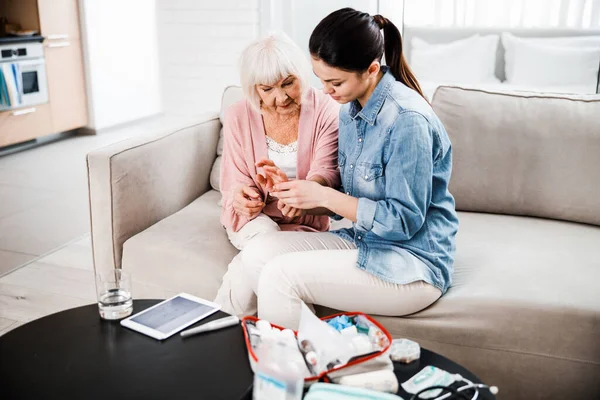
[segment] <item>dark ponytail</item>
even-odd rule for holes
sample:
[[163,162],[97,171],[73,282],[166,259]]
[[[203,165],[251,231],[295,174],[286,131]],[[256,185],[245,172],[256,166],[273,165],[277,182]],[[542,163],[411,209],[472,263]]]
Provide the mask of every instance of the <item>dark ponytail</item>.
[[349,71],[364,72],[375,59],[381,62],[385,49],[385,59],[390,71],[396,79],[417,92],[424,98],[421,88],[416,78],[410,69],[403,55],[401,34],[396,26],[386,18],[380,15],[373,16],[350,8],[344,8],[330,14],[322,20],[312,32],[309,42],[309,49],[312,56],[321,59],[330,66]]

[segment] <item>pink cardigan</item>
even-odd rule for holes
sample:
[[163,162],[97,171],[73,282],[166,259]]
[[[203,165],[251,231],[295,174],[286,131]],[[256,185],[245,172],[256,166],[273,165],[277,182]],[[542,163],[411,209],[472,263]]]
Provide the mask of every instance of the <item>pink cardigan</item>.
[[[224,147],[221,171],[221,191],[223,196],[221,218],[221,222],[225,227],[237,232],[250,220],[246,216],[236,214],[233,208],[233,195],[237,188],[247,184],[258,190],[264,202],[267,198],[267,193],[256,180],[257,170],[255,163],[262,158],[268,158],[268,153],[262,116],[245,99],[229,107],[226,113],[223,130],[224,140]],[[302,100],[298,132],[297,179],[309,179],[316,175],[323,177],[330,187],[339,187],[340,179],[337,164],[338,140],[338,104],[320,91],[310,88]],[[329,228],[329,218],[325,216],[316,216],[308,215],[294,220],[283,216],[277,206],[277,199],[268,196],[267,204],[262,212],[272,218],[284,230],[325,231]]]

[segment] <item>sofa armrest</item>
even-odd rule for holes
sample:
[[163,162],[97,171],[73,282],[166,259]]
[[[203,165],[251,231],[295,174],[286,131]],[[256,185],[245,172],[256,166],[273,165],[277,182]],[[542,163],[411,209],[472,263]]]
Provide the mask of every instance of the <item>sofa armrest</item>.
[[121,267],[123,245],[126,240],[151,226],[160,220],[178,211],[210,189],[209,179],[212,166],[215,159],[221,124],[217,115],[211,115],[204,118],[199,122],[177,130],[124,140],[92,152],[87,155],[87,164],[93,252],[95,271],[104,271]]

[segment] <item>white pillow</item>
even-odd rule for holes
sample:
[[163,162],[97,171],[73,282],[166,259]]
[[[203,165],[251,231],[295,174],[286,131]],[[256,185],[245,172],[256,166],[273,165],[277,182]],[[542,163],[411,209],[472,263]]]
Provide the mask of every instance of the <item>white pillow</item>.
[[515,41],[520,42],[526,42],[544,45],[560,47],[575,47],[579,48],[586,47],[600,47],[600,36],[582,36],[560,37],[518,37],[510,33],[502,33],[502,42],[507,52],[511,52],[511,46]]
[[411,44],[410,66],[419,80],[447,83],[480,83],[499,82],[494,73],[495,69],[497,48],[499,35],[473,36],[448,43],[440,44],[430,44],[417,37],[412,39]]
[[505,50],[505,63],[506,83],[513,84],[543,87],[548,86],[577,86],[586,87],[589,93],[595,93],[600,65],[600,40],[596,41],[592,38],[558,38],[554,43],[546,38],[524,39],[506,33],[501,36]]
[[445,43],[430,43],[418,37],[412,37],[411,48],[414,49],[439,49],[444,48],[450,46],[455,46],[471,44],[481,36],[478,33],[463,39],[459,39],[451,42]]

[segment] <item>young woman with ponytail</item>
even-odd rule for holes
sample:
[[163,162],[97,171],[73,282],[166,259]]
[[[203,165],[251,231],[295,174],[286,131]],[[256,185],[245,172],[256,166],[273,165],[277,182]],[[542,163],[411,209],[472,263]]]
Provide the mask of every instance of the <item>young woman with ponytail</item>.
[[[400,32],[388,19],[380,15],[372,16],[346,7],[331,14],[321,21],[312,33],[309,44],[314,72],[323,82],[325,92],[341,104],[339,127],[339,164],[342,186],[339,190],[305,180],[293,180],[276,184],[271,193],[289,207],[305,210],[328,210],[331,214],[351,220],[353,227],[331,232],[277,232],[245,248],[248,278],[258,297],[258,316],[280,325],[297,328],[301,301],[343,310],[355,310],[378,315],[400,316],[414,313],[428,307],[447,291],[451,283],[458,221],[453,198],[448,189],[452,163],[451,145],[445,129],[422,94],[419,84],[404,59]],[[282,175],[276,168],[264,167],[276,183]],[[386,65],[381,65],[384,52]]]

